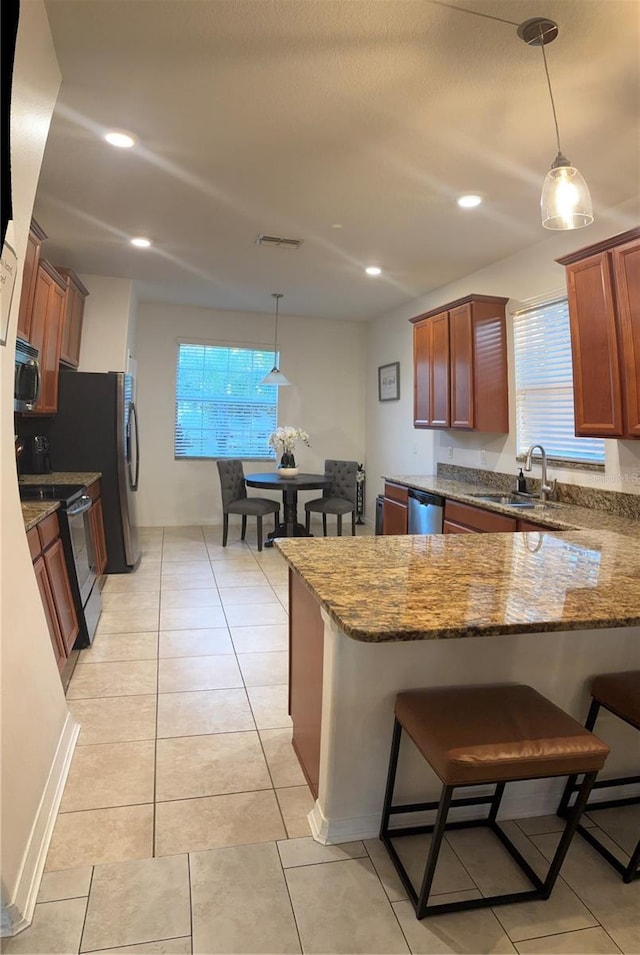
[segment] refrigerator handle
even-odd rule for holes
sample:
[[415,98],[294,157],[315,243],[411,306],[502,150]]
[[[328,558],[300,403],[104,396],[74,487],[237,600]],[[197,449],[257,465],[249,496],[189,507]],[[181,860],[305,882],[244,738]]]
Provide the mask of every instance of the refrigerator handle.
[[[130,489],[136,492],[138,488],[140,461],[139,452],[139,437],[137,413],[135,403],[131,401],[128,408],[126,442],[126,451]],[[132,476],[131,466],[132,464],[132,439],[131,431],[133,421],[135,456],[135,476]]]

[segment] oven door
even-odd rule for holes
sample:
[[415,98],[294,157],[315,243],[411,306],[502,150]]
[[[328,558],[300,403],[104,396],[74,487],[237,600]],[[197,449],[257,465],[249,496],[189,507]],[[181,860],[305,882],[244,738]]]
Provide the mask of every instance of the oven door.
[[92,505],[92,499],[87,495],[83,495],[66,509],[71,545],[80,595],[83,609],[90,595],[96,578],[94,561],[91,546],[91,537],[89,524],[88,513]]

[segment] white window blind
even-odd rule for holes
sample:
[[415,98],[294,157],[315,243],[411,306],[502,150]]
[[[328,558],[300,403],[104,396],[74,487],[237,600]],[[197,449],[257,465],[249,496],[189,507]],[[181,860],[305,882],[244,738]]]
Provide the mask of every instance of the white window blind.
[[261,379],[271,370],[274,362],[274,352],[248,348],[188,343],[179,343],[176,380],[175,458],[220,458],[273,459],[276,453],[268,446],[268,437],[277,425],[278,386],[260,384]]
[[575,436],[571,346],[568,305],[567,299],[559,299],[519,310],[514,316],[514,335],[516,392],[517,454],[524,454],[532,444],[543,444],[548,456],[581,462],[604,463],[604,440]]

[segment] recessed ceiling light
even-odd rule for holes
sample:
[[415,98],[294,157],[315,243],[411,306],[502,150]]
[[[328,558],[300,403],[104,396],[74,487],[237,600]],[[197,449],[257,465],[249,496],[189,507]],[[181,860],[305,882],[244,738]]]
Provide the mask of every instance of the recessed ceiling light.
[[129,134],[119,131],[112,130],[105,134],[104,139],[112,145],[119,148],[130,148],[134,146],[136,141],[134,137]]
[[148,238],[142,237],[135,237],[130,240],[132,245],[138,248],[147,248],[151,246],[152,242]]
[[457,200],[457,203],[460,207],[465,208],[472,208],[476,207],[482,203],[482,197],[473,194],[461,195]]
[[381,274],[381,268],[374,266],[370,266],[365,269],[366,274],[373,276],[377,276]]
[[343,227],[344,226],[340,223],[333,223],[331,226],[332,229],[342,229]]

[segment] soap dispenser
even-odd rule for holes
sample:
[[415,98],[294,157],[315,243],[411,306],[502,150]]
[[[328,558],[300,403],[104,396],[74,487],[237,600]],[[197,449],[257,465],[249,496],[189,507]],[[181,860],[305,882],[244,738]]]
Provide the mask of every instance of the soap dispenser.
[[525,476],[524,476],[522,468],[520,468],[519,473],[517,477],[517,491],[521,493],[527,493],[527,485]]

